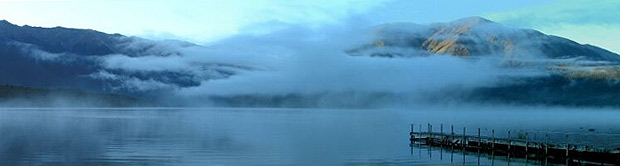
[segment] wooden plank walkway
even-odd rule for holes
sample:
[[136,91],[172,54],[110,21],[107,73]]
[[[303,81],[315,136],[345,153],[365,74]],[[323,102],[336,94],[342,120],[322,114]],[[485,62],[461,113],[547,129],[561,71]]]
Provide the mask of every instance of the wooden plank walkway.
[[411,145],[416,144],[438,147],[450,148],[470,152],[486,153],[495,156],[505,156],[515,158],[524,158],[527,160],[536,160],[553,163],[570,165],[577,164],[614,165],[620,165],[620,149],[613,149],[590,146],[582,144],[571,144],[568,142],[569,136],[566,135],[566,142],[553,142],[549,140],[547,134],[544,141],[533,141],[527,139],[527,134],[525,134],[525,139],[511,139],[509,130],[507,138],[499,138],[495,137],[495,132],[493,129],[490,136],[482,136],[479,127],[477,130],[477,135],[466,135],[466,128],[463,128],[463,134],[454,133],[454,128],[452,125],[450,133],[444,133],[442,124],[440,132],[432,132],[432,125],[428,124],[428,131],[414,131],[414,126],[412,123],[410,134]]

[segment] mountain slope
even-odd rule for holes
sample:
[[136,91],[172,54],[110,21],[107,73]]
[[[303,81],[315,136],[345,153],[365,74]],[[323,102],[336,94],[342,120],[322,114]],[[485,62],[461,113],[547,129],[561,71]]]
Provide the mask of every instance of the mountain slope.
[[501,59],[508,67],[517,66],[521,64],[535,63],[542,68],[545,75],[530,77],[506,78],[492,86],[465,89],[456,87],[447,88],[438,93],[430,94],[427,102],[439,103],[456,101],[482,103],[507,104],[579,106],[620,106],[620,83],[620,55],[601,48],[586,44],[581,44],[565,38],[544,34],[535,30],[510,28],[479,17],[470,17],[447,23],[435,23],[427,26],[407,23],[385,24],[375,28],[375,42],[348,51],[349,55],[400,58],[420,56],[448,55],[472,58],[492,58]]
[[[60,27],[50,28],[31,27],[27,25],[23,26],[17,26],[5,20],[0,20],[0,40],[4,43],[11,42],[34,46],[43,51],[54,54],[65,53],[88,56],[100,56],[112,54],[123,54],[131,56],[142,56],[148,54],[156,54],[160,56],[166,56],[180,53],[169,50],[157,49],[163,44],[134,37],[128,37],[118,34],[108,34],[88,29],[76,29]],[[186,42],[176,41],[173,44],[184,47],[196,45]],[[137,42],[142,42],[142,45],[133,48],[129,46]]]
[[[528,29],[519,29],[507,27],[501,25],[480,17],[471,17],[458,20],[448,23],[437,23],[426,26],[406,23],[386,24],[375,27],[374,31],[376,38],[374,43],[355,49],[348,51],[352,55],[382,56],[385,57],[404,57],[437,54],[448,54],[458,56],[491,56],[500,57],[507,60],[531,58],[546,58],[555,59],[582,58],[593,61],[603,61],[620,62],[620,55],[611,52],[600,48],[589,45],[583,45],[567,39],[555,36],[547,35],[537,31]],[[419,50],[411,52],[394,50],[410,49]]]
[[92,30],[57,27],[53,28],[44,28],[27,26],[18,26],[3,20],[0,24],[0,84],[16,85],[30,87],[52,88],[85,90],[85,91],[131,95],[155,94],[159,91],[163,91],[178,87],[186,87],[197,86],[203,81],[211,79],[221,79],[233,75],[238,70],[246,70],[247,68],[238,65],[206,62],[190,64],[197,69],[191,72],[180,70],[158,70],[156,66],[149,66],[150,70],[127,70],[121,67],[113,66],[128,60],[140,60],[136,58],[144,57],[157,60],[157,57],[179,57],[186,56],[184,50],[202,47],[190,43],[178,41],[154,41],[133,37],[129,37],[118,34],[108,34]]

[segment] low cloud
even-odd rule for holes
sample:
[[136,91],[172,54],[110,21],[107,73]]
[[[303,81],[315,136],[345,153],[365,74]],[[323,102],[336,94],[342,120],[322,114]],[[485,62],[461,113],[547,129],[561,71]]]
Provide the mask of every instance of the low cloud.
[[[530,69],[521,69],[502,67],[502,59],[492,55],[478,58],[465,58],[446,55],[434,55],[430,54],[414,55],[408,58],[381,58],[365,56],[351,56],[346,50],[364,45],[373,42],[376,37],[370,25],[361,27],[343,24],[339,24],[320,28],[305,28],[292,25],[287,28],[268,34],[239,36],[224,40],[214,46],[220,53],[227,53],[230,62],[234,62],[236,57],[242,62],[247,58],[255,60],[250,63],[240,63],[240,65],[249,64],[261,69],[242,72],[226,79],[206,80],[201,82],[199,86],[179,88],[174,95],[192,99],[204,99],[210,96],[226,96],[230,97],[241,96],[280,96],[293,95],[310,96],[320,94],[332,94],[341,102],[351,102],[356,94],[389,94],[418,97],[430,93],[437,92],[450,87],[473,88],[493,85],[505,77],[521,77],[538,76],[545,73],[536,68]],[[421,50],[400,50],[396,48],[381,48],[390,51],[412,54],[427,51]]]
[[121,69],[131,71],[182,71],[190,69],[189,66],[182,57],[178,56],[149,56],[135,57],[131,57],[124,55],[111,55],[103,59],[103,64],[105,68],[112,69]]
[[112,88],[105,91],[119,92],[132,93],[141,93],[153,91],[164,91],[178,88],[178,86],[174,84],[169,84],[159,81],[152,79],[141,79],[134,77],[126,75],[119,75],[107,72],[107,71],[103,70],[96,72],[86,76],[87,77],[95,80],[99,80],[107,82],[111,84],[118,83],[109,87]]
[[21,48],[21,51],[26,55],[30,56],[30,58],[37,60],[35,61],[56,62],[64,62],[64,63],[68,62],[73,58],[66,58],[72,55],[68,54],[62,53],[52,53],[41,50],[34,45],[26,43],[16,42],[11,42],[10,45],[15,46]]
[[491,19],[507,25],[537,29],[546,33],[566,37],[582,43],[586,43],[604,47],[618,53],[620,52],[620,48],[617,44],[620,40],[616,37],[620,31],[620,17],[616,17],[620,14],[620,1],[612,0],[599,0],[595,1],[585,0],[562,0],[533,7],[512,11],[489,14],[486,16]]

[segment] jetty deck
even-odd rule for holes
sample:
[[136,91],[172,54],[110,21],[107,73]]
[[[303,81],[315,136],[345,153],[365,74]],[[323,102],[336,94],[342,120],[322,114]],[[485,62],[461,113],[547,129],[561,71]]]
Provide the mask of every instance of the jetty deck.
[[442,124],[440,132],[432,132],[432,125],[428,124],[428,131],[414,131],[414,125],[411,125],[410,137],[411,145],[418,144],[429,146],[447,148],[469,152],[483,153],[494,156],[506,156],[510,158],[523,158],[527,160],[537,160],[546,163],[551,163],[571,165],[620,165],[620,148],[599,147],[585,144],[571,144],[569,141],[569,135],[565,135],[566,138],[564,142],[549,140],[549,136],[546,134],[543,140],[529,140],[526,132],[520,139],[515,139],[510,137],[512,133],[508,130],[508,136],[503,138],[495,137],[495,130],[491,131],[490,135],[483,136],[479,127],[477,130],[477,135],[467,135],[466,128],[463,128],[463,133],[458,134],[454,132],[454,127],[451,125],[450,132],[444,133]]

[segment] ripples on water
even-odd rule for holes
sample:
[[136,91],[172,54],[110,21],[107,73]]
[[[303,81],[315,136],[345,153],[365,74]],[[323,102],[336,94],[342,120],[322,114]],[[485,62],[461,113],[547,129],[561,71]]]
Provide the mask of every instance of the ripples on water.
[[[593,128],[598,132],[617,132],[620,125],[620,114],[613,111],[556,110],[512,111],[469,110],[447,111],[452,109],[374,110],[285,109],[250,109],[213,108],[205,109],[0,109],[0,165],[193,165],[463,165],[478,165],[477,155],[457,152],[452,155],[438,148],[419,146],[409,147],[408,134],[410,123],[453,124],[457,126],[492,128],[499,130],[542,130],[579,132]],[[507,165],[507,160],[483,155],[480,161],[481,165]],[[524,165],[523,161],[512,160],[510,165]]]

